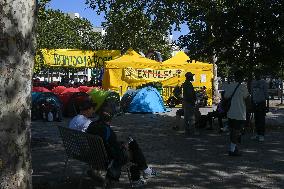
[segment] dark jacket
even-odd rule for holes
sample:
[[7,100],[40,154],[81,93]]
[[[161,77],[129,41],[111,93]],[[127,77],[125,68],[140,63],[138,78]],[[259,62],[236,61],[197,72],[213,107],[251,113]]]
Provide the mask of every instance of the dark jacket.
[[121,146],[120,142],[117,141],[117,137],[115,133],[108,124],[105,123],[100,121],[96,121],[91,123],[90,124],[86,131],[87,133],[100,136],[103,140],[107,153],[110,159],[120,159],[122,154],[121,153]]
[[117,141],[117,137],[113,130],[111,129],[110,125],[104,122],[99,120],[100,121],[93,122],[91,123],[86,131],[88,133],[102,137],[107,153],[109,159],[111,163],[107,171],[107,177],[108,177],[114,180],[118,180],[121,174],[121,168],[126,162],[127,164],[128,158],[127,154],[125,151],[120,142]]
[[196,101],[196,93],[192,84],[189,80],[187,80],[183,83],[182,87],[183,85],[183,100],[188,103],[189,103],[194,106]]

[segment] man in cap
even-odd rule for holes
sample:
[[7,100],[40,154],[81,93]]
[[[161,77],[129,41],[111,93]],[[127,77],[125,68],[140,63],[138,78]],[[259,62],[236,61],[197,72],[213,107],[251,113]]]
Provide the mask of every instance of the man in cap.
[[194,131],[195,127],[195,110],[196,94],[194,90],[194,88],[192,84],[192,81],[194,81],[194,77],[193,79],[194,74],[190,72],[187,72],[185,75],[186,79],[182,86],[183,88],[183,100],[184,118],[184,122],[185,132],[187,135]]

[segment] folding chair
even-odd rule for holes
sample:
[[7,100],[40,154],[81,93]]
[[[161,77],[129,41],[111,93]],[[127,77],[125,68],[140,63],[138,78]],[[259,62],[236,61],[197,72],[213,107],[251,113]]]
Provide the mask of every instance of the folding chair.
[[[66,177],[66,171],[68,167],[68,162],[70,158],[75,159],[85,163],[89,165],[93,170],[106,172],[109,164],[110,163],[104,145],[102,138],[99,136],[93,135],[83,132],[67,128],[66,127],[58,126],[59,131],[61,136],[66,153],[66,158],[65,163],[64,174]],[[132,183],[130,177],[130,164],[126,164],[122,169],[127,171],[129,182],[132,187]],[[78,188],[81,188],[84,170],[80,178],[80,182]],[[103,188],[106,188],[108,184],[106,177],[105,176]]]

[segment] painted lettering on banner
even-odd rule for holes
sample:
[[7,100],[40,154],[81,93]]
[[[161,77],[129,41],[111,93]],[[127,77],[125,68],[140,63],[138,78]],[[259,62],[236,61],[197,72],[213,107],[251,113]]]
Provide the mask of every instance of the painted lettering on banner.
[[78,67],[102,67],[104,62],[107,61],[111,60],[114,58],[111,56],[102,57],[94,56],[68,56],[60,54],[54,53],[53,56],[53,62],[51,62],[50,66],[54,65],[55,66],[59,66]]
[[48,50],[46,49],[42,49],[43,59],[44,57],[44,63],[50,66],[59,67],[82,67],[99,68],[103,67],[105,61],[113,60],[114,59],[120,56],[121,54],[119,50],[108,50],[90,51],[86,51],[67,49],[52,49]]
[[181,69],[167,69],[161,70],[146,68],[140,69],[136,69],[128,67],[124,69],[124,75],[126,79],[143,80],[149,80],[153,81],[158,80],[165,80],[174,77],[181,77],[181,76],[184,71]]

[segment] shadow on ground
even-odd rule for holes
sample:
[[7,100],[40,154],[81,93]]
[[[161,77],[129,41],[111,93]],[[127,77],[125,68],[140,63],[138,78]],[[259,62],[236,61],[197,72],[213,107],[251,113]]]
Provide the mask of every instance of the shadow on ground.
[[[218,134],[215,130],[211,131],[201,130],[201,136],[187,137],[181,132],[172,131],[171,127],[175,124],[174,112],[161,114],[126,114],[116,118],[113,122],[113,127],[121,140],[125,139],[128,135],[132,135],[139,143],[144,152],[149,164],[158,170],[158,177],[149,181],[145,188],[159,189],[164,188],[226,188],[284,188],[284,162],[283,129],[276,127],[271,127],[267,135],[265,142],[261,143],[249,140],[251,134],[246,134],[243,138],[242,145],[243,157],[228,157],[227,152],[228,136],[226,133]],[[62,122],[56,122],[52,123],[42,122],[34,122],[32,126],[32,145],[33,177],[34,189],[70,189],[77,188],[79,182],[79,178],[85,165],[77,161],[72,161],[70,169],[68,171],[69,179],[63,181],[61,176],[63,172],[65,156],[61,141],[56,125],[67,125],[69,120],[66,119]],[[85,177],[82,188],[86,189],[91,188],[96,188],[97,183],[86,177]],[[129,186],[126,178],[126,174],[123,174],[121,181],[113,186],[113,188],[126,188]]]

